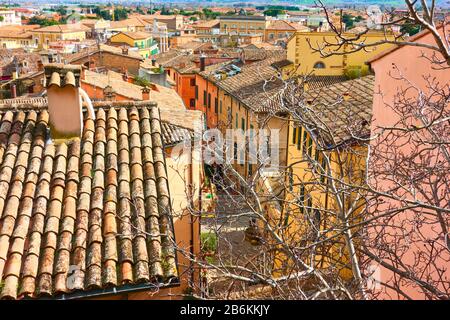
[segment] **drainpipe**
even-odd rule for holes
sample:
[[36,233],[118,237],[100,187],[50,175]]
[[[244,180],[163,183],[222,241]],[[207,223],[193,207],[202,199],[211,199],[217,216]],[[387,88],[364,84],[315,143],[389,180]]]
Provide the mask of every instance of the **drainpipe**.
[[85,91],[80,87],[79,89],[80,97],[86,104],[88,112],[91,118],[91,119],[95,120],[95,114],[92,102],[91,100]]

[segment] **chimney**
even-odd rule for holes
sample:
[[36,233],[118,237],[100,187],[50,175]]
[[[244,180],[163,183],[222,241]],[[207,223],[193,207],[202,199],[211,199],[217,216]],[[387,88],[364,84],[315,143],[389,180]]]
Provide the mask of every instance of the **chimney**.
[[89,69],[91,70],[95,70],[96,66],[95,60],[93,59],[91,60],[89,60]]
[[206,57],[203,53],[200,57],[200,72],[201,72],[205,71],[206,65]]
[[151,63],[152,67],[155,67],[156,65],[156,59],[153,57],[152,56]]
[[123,75],[122,74],[123,81],[127,82],[129,81],[129,77],[128,72],[126,69]]
[[11,98],[16,98],[17,96],[17,88],[15,83],[14,83],[12,84],[11,84],[10,88],[11,94]]
[[128,47],[124,46],[122,48],[122,54],[124,55],[128,55]]
[[142,100],[147,101],[145,100],[150,100],[150,93],[151,89],[148,87],[146,86],[142,88]]
[[103,95],[105,100],[108,101],[114,101],[115,95],[113,88],[109,85],[107,85],[103,90]]
[[39,59],[37,63],[38,69],[38,71],[44,71],[44,66],[42,60],[43,59]]
[[80,77],[82,70],[80,65],[49,64],[44,66],[45,81],[47,90],[50,131],[51,135],[54,140],[63,140],[80,137],[82,132],[82,108],[79,90],[80,86]]

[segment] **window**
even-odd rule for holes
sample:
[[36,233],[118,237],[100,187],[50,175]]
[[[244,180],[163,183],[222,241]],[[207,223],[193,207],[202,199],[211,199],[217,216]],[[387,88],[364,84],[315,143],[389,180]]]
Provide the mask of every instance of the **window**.
[[207,106],[207,93],[205,89],[203,92],[203,105],[206,106]]
[[195,99],[190,99],[190,106],[191,108],[195,108]]
[[199,100],[198,99],[198,87],[196,84],[195,89],[195,99]]
[[222,101],[220,101],[219,106],[219,110],[221,114],[222,112]]
[[319,62],[315,63],[315,64],[313,68],[316,69],[323,69],[325,68],[325,64],[322,62]]
[[293,127],[293,131],[292,142],[294,144],[296,143],[297,133],[297,128],[295,127]]
[[304,209],[305,193],[305,189],[304,184],[301,184],[300,188],[300,192],[299,196],[297,200],[297,203],[299,207],[300,212],[303,213],[304,213]]
[[306,155],[307,147],[307,142],[308,134],[306,130],[304,130],[303,134],[302,147],[302,151],[304,156]]
[[243,118],[241,118],[241,127],[244,132],[245,130],[245,119]]
[[288,171],[289,179],[289,191],[293,191],[294,178],[293,177],[293,171],[292,167],[290,168],[289,169],[289,173]]
[[218,99],[216,96],[215,101],[215,112],[217,115],[218,111]]
[[325,183],[326,175],[327,174],[326,161],[324,154],[322,154],[322,159],[321,164],[322,170],[320,178],[320,181],[321,183]]
[[238,156],[237,157],[238,147],[236,141],[233,146],[234,161],[235,160],[237,160]]
[[302,133],[302,129],[304,128],[300,127],[299,127],[297,131],[297,150],[300,150],[301,146],[301,145],[302,138],[301,140]]
[[307,202],[307,209],[310,213],[311,212],[313,211],[312,206],[312,198],[313,197],[309,196]]
[[208,98],[207,96],[208,99],[207,101],[208,109],[212,108],[211,107],[211,95],[212,94],[208,93]]
[[307,149],[306,151],[309,157],[312,157],[312,143],[313,145],[312,137],[309,135],[307,142]]
[[196,82],[195,78],[191,79],[190,80],[190,85],[192,86],[196,86]]
[[235,128],[238,128],[238,113],[236,113],[235,120]]

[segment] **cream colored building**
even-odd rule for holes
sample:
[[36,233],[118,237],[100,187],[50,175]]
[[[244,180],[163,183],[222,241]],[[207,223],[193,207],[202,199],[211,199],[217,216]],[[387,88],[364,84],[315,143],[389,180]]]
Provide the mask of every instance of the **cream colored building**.
[[21,25],[21,20],[20,16],[17,16],[15,11],[11,10],[6,10],[2,8],[0,8],[0,17],[2,17],[1,21],[0,22],[0,26],[17,25]]
[[31,32],[29,32],[37,27],[31,26],[4,26],[0,28],[0,49],[9,49],[22,48],[26,49],[28,48],[33,49],[37,47],[33,41]]
[[90,28],[80,24],[70,24],[68,25],[55,25],[41,28],[31,31],[34,44],[40,49],[48,49],[50,42],[54,42],[62,40],[69,40],[82,41],[86,39],[86,33],[90,31]]

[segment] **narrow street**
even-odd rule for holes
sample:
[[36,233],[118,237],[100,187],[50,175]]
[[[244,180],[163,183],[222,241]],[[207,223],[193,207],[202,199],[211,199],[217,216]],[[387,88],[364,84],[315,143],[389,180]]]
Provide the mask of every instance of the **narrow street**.
[[[245,231],[249,225],[251,217],[250,210],[241,195],[230,195],[220,191],[217,196],[217,204],[214,213],[206,217],[202,218],[201,232],[204,234],[209,232],[217,235],[217,250],[214,258],[209,262],[215,265],[219,265],[223,268],[226,265],[235,265],[244,266],[253,262],[255,257],[260,254],[258,246],[252,245],[249,241],[245,239]],[[229,288],[233,280],[222,277],[214,270],[207,270],[207,276],[210,292],[222,290]]]

